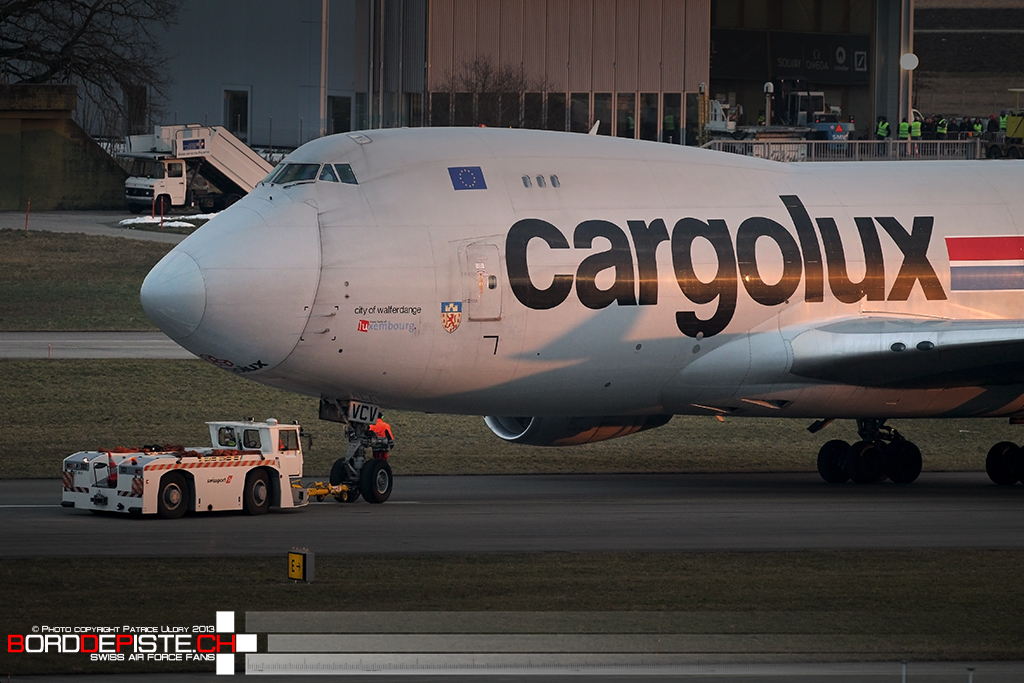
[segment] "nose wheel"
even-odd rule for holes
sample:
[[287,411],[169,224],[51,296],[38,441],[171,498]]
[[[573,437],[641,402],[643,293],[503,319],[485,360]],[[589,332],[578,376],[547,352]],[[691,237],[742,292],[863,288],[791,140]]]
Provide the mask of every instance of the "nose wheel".
[[391,494],[393,483],[392,471],[387,459],[388,452],[393,442],[377,437],[364,423],[353,423],[346,424],[346,434],[348,438],[348,446],[345,456],[337,460],[332,467],[329,480],[332,489],[337,489],[344,483],[344,492],[334,496],[340,502],[355,502],[360,496],[368,502],[378,504],[387,501]]

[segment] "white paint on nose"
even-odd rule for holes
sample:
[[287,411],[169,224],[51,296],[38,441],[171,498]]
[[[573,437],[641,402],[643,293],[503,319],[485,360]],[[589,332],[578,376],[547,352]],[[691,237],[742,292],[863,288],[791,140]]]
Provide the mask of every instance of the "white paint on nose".
[[150,272],[145,279],[140,292],[141,303],[146,314],[163,332],[173,339],[184,339],[193,333],[202,321],[206,308],[206,285],[201,270],[193,258],[182,251],[174,250],[165,256]]
[[280,364],[293,351],[306,325],[318,285],[320,272],[320,241],[317,209],[308,202],[292,202],[285,194],[272,200],[248,196],[211,220],[179,244],[148,276],[142,291],[145,310],[159,327],[190,352],[223,368],[247,374],[254,379]]

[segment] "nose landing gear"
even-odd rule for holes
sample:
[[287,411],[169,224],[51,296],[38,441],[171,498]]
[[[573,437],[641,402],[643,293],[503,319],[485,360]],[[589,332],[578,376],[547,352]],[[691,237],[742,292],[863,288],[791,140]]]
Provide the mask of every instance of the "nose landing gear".
[[[395,446],[389,427],[381,420],[378,406],[355,401],[340,402],[335,400],[320,399],[320,419],[343,424],[348,443],[346,453],[334,463],[330,475],[330,487],[323,490],[318,499],[329,494],[340,502],[355,502],[360,496],[368,502],[376,504],[384,503],[390,497],[393,484],[393,473],[387,460],[389,451]],[[382,436],[375,431],[383,427],[389,430]]]
[[345,493],[334,496],[340,502],[355,502],[361,495],[368,502],[378,504],[387,501],[390,496],[392,488],[392,471],[386,459],[390,444],[372,433],[366,424],[352,422],[345,427],[348,444],[347,453],[335,462],[330,473],[330,482],[332,489],[337,489],[344,483]]
[[[887,478],[897,484],[907,484],[916,480],[920,474],[922,466],[921,452],[914,443],[906,439],[893,428],[885,425],[885,419],[857,419],[858,433],[861,440],[852,445],[842,440],[830,440],[819,450],[817,462],[819,475],[828,483],[842,483],[850,480],[862,484],[877,483]],[[828,422],[815,422],[810,431],[817,431]]]

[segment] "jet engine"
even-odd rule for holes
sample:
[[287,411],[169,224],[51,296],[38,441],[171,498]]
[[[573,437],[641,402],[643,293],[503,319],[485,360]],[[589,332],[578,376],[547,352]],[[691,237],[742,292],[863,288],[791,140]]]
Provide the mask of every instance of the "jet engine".
[[507,441],[520,444],[539,446],[570,446],[607,440],[662,426],[669,422],[671,415],[648,415],[644,416],[566,417],[507,417],[485,416],[485,422],[494,434]]

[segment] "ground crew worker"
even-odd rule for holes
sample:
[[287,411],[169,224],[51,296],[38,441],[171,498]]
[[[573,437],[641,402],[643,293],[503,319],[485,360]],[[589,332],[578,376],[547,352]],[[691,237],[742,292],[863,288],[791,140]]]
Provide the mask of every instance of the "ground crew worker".
[[373,457],[379,459],[387,460],[388,452],[394,447],[394,441],[390,425],[383,421],[382,413],[378,418],[375,424],[371,425],[369,428],[372,433],[380,439],[385,441],[387,448],[386,450],[373,450]]
[[948,123],[947,119],[940,116],[936,128],[936,139],[941,140],[945,140],[948,128]]
[[922,121],[915,119],[910,125],[910,134],[912,139],[916,140],[920,140],[922,136]]
[[910,133],[910,127],[905,116],[899,125],[898,130],[898,140],[905,140],[909,139]]
[[1003,110],[1000,115],[999,120],[999,132],[1005,133],[1007,126],[1007,122],[1008,116],[1006,110]]
[[973,127],[973,135],[976,137],[981,137],[984,131],[984,128],[982,124],[980,119],[976,118],[975,117]]
[[890,126],[885,116],[880,116],[876,130],[876,139],[881,140],[886,140],[890,135]]
[[664,126],[663,135],[665,141],[673,144],[677,142],[676,137],[676,128],[674,115],[670,114],[666,114],[664,117]]

